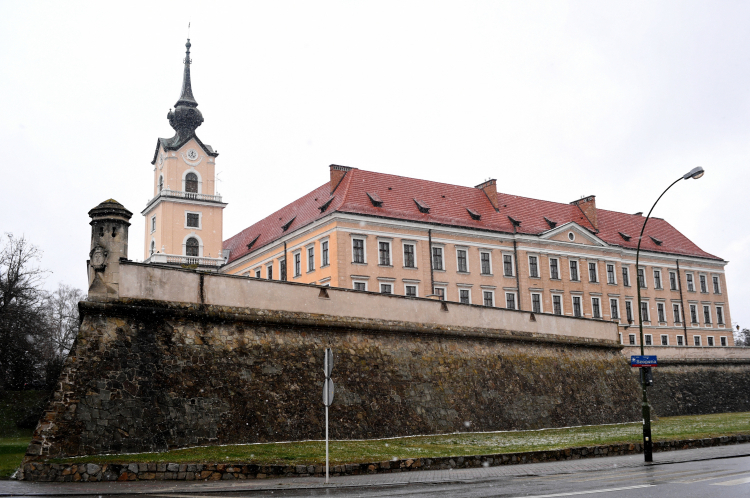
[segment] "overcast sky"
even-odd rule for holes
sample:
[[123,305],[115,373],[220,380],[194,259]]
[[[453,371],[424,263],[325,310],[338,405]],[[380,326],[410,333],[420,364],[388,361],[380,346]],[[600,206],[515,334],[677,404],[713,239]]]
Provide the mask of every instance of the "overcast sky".
[[52,271],[46,282],[51,289],[61,282],[85,288],[90,232],[88,210],[111,196],[134,212],[130,234],[130,258],[142,260],[144,220],[140,213],[153,193],[153,155],[157,138],[174,135],[165,116],[179,97],[187,24],[191,22],[193,91],[205,119],[197,135],[218,150],[219,190],[229,204],[224,213],[225,239],[328,180],[330,163],[468,186],[494,176],[501,192],[563,202],[594,194],[599,208],[628,212],[647,211],[666,185],[698,164],[707,170],[703,179],[678,183],[654,210],[704,249],[729,261],[727,273],[732,321],[750,327],[750,245],[748,197],[750,191],[748,100],[750,93],[750,3],[737,1],[451,2],[236,2],[41,2],[0,0],[0,132],[1,163],[0,231],[23,235],[45,252],[42,265]]

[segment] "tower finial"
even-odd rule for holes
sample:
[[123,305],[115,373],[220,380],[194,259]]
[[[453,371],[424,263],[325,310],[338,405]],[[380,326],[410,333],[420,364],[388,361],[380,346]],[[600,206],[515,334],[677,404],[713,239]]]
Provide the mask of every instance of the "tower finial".
[[186,55],[184,59],[184,68],[183,81],[181,95],[178,101],[175,105],[175,107],[182,105],[192,107],[196,107],[199,105],[195,100],[192,93],[190,71],[190,65],[192,61],[190,57],[190,51],[191,45],[189,37],[186,43]]
[[184,70],[181,94],[179,100],[176,102],[174,111],[170,111],[167,117],[171,125],[177,132],[176,138],[178,142],[193,135],[197,127],[201,125],[204,120],[202,114],[197,108],[198,104],[194,98],[192,92],[190,70],[191,61],[190,54],[191,43],[188,37],[186,44],[186,54],[184,60]]

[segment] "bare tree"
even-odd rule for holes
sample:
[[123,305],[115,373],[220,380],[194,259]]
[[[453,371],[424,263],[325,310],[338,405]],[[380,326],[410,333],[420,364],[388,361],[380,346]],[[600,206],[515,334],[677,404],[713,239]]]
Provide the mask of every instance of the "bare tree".
[[735,346],[739,346],[750,347],[750,329],[744,328],[745,329],[733,331],[734,337]]
[[55,356],[64,360],[71,348],[79,330],[79,322],[78,303],[85,298],[84,293],[79,289],[61,283],[55,291],[48,295],[46,305],[47,319],[49,327],[49,334],[47,339],[53,347]]

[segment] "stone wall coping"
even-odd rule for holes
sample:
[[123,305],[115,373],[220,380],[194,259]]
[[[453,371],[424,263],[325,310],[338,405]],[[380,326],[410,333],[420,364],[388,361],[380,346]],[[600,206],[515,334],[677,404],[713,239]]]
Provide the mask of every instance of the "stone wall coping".
[[623,347],[618,341],[532,332],[524,332],[505,329],[438,325],[427,323],[325,315],[309,313],[198,304],[124,298],[117,299],[100,299],[79,302],[80,317],[100,315],[142,318],[143,316],[162,317],[198,318],[202,321],[217,322],[238,321],[294,327],[322,327],[328,329],[370,331],[450,337],[484,339],[498,341],[529,342],[571,345],[619,350]]
[[[19,476],[21,480],[55,482],[82,482],[153,480],[183,480],[188,481],[261,479],[271,477],[303,477],[324,475],[325,469],[322,465],[261,465],[245,463],[126,463],[122,464],[102,463],[51,463],[43,461],[24,462]],[[637,454],[642,453],[643,449],[641,443],[623,443],[619,444],[569,448],[554,450],[468,456],[458,456],[427,458],[414,458],[376,462],[334,465],[330,468],[332,476],[406,472],[411,471],[495,466]],[[661,452],[706,447],[750,443],[750,434],[710,438],[667,441],[654,441],[653,452]]]

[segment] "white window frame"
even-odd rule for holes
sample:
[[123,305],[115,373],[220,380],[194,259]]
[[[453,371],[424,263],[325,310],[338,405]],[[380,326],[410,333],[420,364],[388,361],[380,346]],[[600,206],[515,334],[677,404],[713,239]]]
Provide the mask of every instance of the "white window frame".
[[[469,252],[469,248],[466,246],[455,245],[455,249],[456,265],[456,269],[457,273],[465,274],[469,274],[470,272]],[[458,252],[464,250],[466,259],[466,268],[464,271],[460,270],[459,265],[459,261]]]
[[720,336],[720,340],[719,345],[721,347],[728,347],[728,340],[727,336]]
[[643,266],[644,267],[636,268],[636,276],[637,282],[640,286],[640,270],[644,271],[643,272],[643,285],[640,287],[643,289],[648,289],[647,274],[647,267]]
[[[634,301],[631,299],[626,299],[625,302],[624,312],[623,317],[627,323],[632,323],[630,322],[635,323],[635,314],[632,305]],[[627,315],[628,315],[627,310],[628,312],[628,302],[630,305],[630,309],[631,315],[630,319],[629,319]],[[628,322],[628,320],[632,321]]]
[[[623,286],[627,287],[631,287],[632,285],[632,276],[630,273],[630,266],[628,265],[621,265],[621,270],[623,277]],[[627,279],[625,279],[625,274],[627,274]],[[627,283],[624,281],[627,280]]]
[[[585,317],[585,313],[583,307],[583,303],[582,296],[580,295],[572,295],[571,298],[571,316],[576,317],[584,318]],[[575,312],[575,298],[579,299],[580,313],[580,315],[576,315]]]
[[554,304],[555,302],[555,297],[559,297],[560,310],[560,314],[556,316],[565,316],[564,302],[564,298],[563,294],[559,293],[553,293],[551,294],[552,298],[551,300],[552,306],[552,311],[551,309],[552,314],[555,314]]
[[[352,264],[368,264],[367,257],[367,236],[363,235],[352,235],[350,245],[351,243]],[[363,262],[355,262],[355,252],[354,241],[356,240],[362,241],[363,249]]]
[[[315,271],[315,244],[313,243],[306,246],[305,245],[306,261],[306,273],[310,273]],[[312,259],[310,256],[310,248],[313,252]]]
[[[707,294],[709,293],[709,290],[708,275],[704,273],[699,273],[698,276],[698,285],[700,289],[700,293]],[[705,292],[701,287],[701,277],[703,277],[703,281],[705,281]]]
[[[651,316],[650,303],[648,299],[641,298],[641,304],[639,309],[641,314],[641,318],[643,322],[647,322],[652,323]],[[646,306],[646,312],[647,316],[643,318],[643,304],[647,305]]]
[[187,256],[186,251],[186,243],[189,238],[193,237],[197,239],[199,243],[199,253],[198,257],[203,257],[204,253],[204,245],[202,240],[200,236],[194,233],[189,233],[183,238],[182,247],[182,255],[188,257],[196,257],[194,256]]
[[[302,273],[302,266],[301,249],[292,252],[293,272],[293,278],[301,277]],[[297,270],[297,263],[299,263],[299,273]],[[287,270],[288,273],[288,267]]]
[[696,292],[696,287],[695,276],[693,272],[685,272],[686,279],[687,285],[687,291],[690,292]]
[[[700,317],[697,312],[697,308],[698,304],[696,303],[689,303],[689,310],[690,320],[691,326],[698,326],[700,322]],[[695,309],[695,321],[693,321],[693,309]]]
[[[265,265],[266,271],[266,277],[264,277],[268,280],[273,280],[274,266],[274,264],[272,260],[271,262]],[[271,272],[271,276],[269,279],[269,267]],[[280,278],[280,274],[278,277]]]
[[680,324],[682,324],[682,320],[683,316],[681,303],[678,303],[672,302],[672,317],[674,321],[674,310],[675,306],[677,306],[679,321],[673,322],[675,325]]
[[716,343],[714,339],[714,336],[707,336],[706,346],[709,347],[716,347]]
[[[704,321],[704,325],[708,326],[712,326],[713,324],[713,315],[710,304],[702,304],[702,317]],[[709,318],[709,322],[705,320],[706,311],[708,311]]]
[[[330,239],[326,237],[327,238],[320,239],[319,243],[320,245],[320,269],[325,267],[330,266]],[[328,262],[324,261],[324,251],[323,249],[325,243],[327,246],[327,252]]]
[[262,278],[262,268],[260,267],[256,268],[255,267],[254,272],[255,278]]
[[152,255],[156,253],[157,252],[155,242],[155,240],[152,236],[149,246],[149,255]]
[[407,296],[407,287],[414,287],[415,289],[415,295],[413,296],[408,296],[411,297],[419,297],[419,288],[418,283],[412,282],[405,282],[404,285],[404,295]]
[[[544,313],[543,296],[544,295],[540,292],[530,292],[530,296],[531,310],[534,313]],[[535,295],[539,297],[539,311],[534,311],[533,308],[534,297]]]
[[[379,292],[382,294],[389,294],[393,295],[394,293],[394,282],[379,282]],[[390,292],[383,292],[383,286],[389,286],[390,288]]]
[[[622,318],[621,308],[619,305],[619,298],[615,298],[611,297],[609,299],[610,313],[610,317],[612,320],[616,320],[620,321]],[[612,311],[612,302],[616,303],[617,315],[617,317],[614,317]]]
[[[392,238],[377,237],[377,262],[378,266],[383,267],[393,267],[393,262]],[[388,264],[381,264],[380,251],[380,244],[386,243],[388,247]]]
[[[660,337],[660,345],[663,346],[669,346],[669,335],[667,334],[661,334]],[[664,338],[666,338],[666,344],[664,344]]]
[[186,192],[185,188],[186,184],[186,176],[190,173],[196,174],[198,183],[198,194],[202,194],[202,177],[200,173],[192,167],[183,172],[181,182],[182,188],[182,192]]
[[[572,282],[581,282],[581,275],[580,260],[576,258],[569,258],[568,261],[569,280]],[[577,276],[578,278],[574,280],[572,277],[572,268],[571,263],[573,262],[577,263],[576,264],[577,272]]]
[[464,303],[467,304],[472,304],[471,288],[464,286],[458,286],[458,290],[459,302],[461,302],[460,299],[461,295],[461,291],[465,291],[464,290],[468,292],[468,303]]
[[[540,255],[536,254],[527,254],[529,273],[529,278],[537,279],[541,279],[541,269],[540,265],[541,259]],[[531,262],[531,258],[536,258],[536,267],[537,275],[535,276],[531,274],[531,270],[532,266]]]
[[684,339],[683,335],[679,334],[676,337],[677,346],[684,346]]
[[151,217],[151,228],[150,233],[154,233],[156,230],[156,215],[155,215]]
[[[722,305],[715,305],[716,309],[717,307],[717,312],[715,313],[716,319],[716,325],[721,328],[725,327],[726,323],[726,318],[724,312],[724,306]],[[721,313],[722,323],[719,323],[718,320],[719,315],[718,310],[721,310]]]
[[489,293],[491,296],[492,303],[490,307],[496,307],[495,297],[495,293],[494,290],[484,289],[482,289],[482,305],[486,307],[485,300],[485,293]]
[[[433,243],[430,249],[430,256],[432,268],[432,271],[437,271],[444,272],[448,270],[446,268],[445,247],[443,244],[437,244]],[[434,249],[439,249],[440,253],[441,268],[435,268],[435,263],[436,259],[434,255]]]
[[443,292],[442,298],[444,298],[440,300],[444,301],[444,302],[448,300],[447,289],[447,285],[438,284],[433,286],[432,294],[437,295],[439,294],[435,291],[440,288]]
[[369,290],[368,285],[368,281],[363,279],[352,279],[352,288],[353,290],[357,290],[356,288],[356,284],[364,284],[364,290],[365,292]]
[[[588,283],[595,283],[597,284],[602,282],[599,280],[598,263],[597,261],[589,261],[591,260],[587,261],[587,267]],[[589,278],[591,277],[590,266],[592,264],[593,264],[595,273],[596,280],[593,281]]]
[[[504,309],[509,309],[518,310],[518,297],[517,292],[513,291],[506,291],[504,292],[505,300],[504,305],[505,303]],[[507,305],[508,301],[508,297],[509,295],[513,295],[514,304],[514,308],[508,308]]]
[[[607,278],[607,284],[610,285],[617,285],[618,281],[617,274],[617,265],[614,263],[609,263],[605,262],[605,271]],[[609,279],[609,270],[608,272],[610,265],[613,269],[612,273],[614,282],[610,282]]]
[[[702,340],[700,335],[693,335],[693,345],[695,346],[702,347]],[[696,337],[697,339],[697,345],[696,342]]]
[[[550,276],[550,280],[562,280],[562,276],[560,264],[560,258],[558,257],[549,257],[548,260],[548,267]],[[553,259],[556,263],[557,269],[557,278],[553,278],[552,275],[552,263]]]
[[[202,212],[185,210],[184,213],[184,227],[185,229],[194,230],[202,230]],[[198,227],[196,227],[188,226],[187,220],[188,218],[188,214],[197,214],[198,216]]]
[[[502,260],[503,276],[510,278],[516,276],[515,269],[515,263],[514,254],[507,252],[502,252],[501,255]],[[510,257],[510,263],[511,271],[510,275],[506,274],[505,269],[505,259],[506,255]]]
[[[487,276],[493,276],[492,253],[491,251],[487,250],[481,250],[481,248],[479,252],[480,254],[479,260],[480,266],[480,275]],[[482,256],[483,254],[487,254],[488,258],[489,268],[489,273],[483,273],[482,270]]]
[[[603,319],[603,311],[602,306],[601,297],[597,296],[591,296],[590,298],[592,311],[591,315],[593,319]],[[598,300],[599,316],[595,316],[594,313],[594,300]]]
[[629,340],[628,345],[635,346],[637,346],[638,345],[637,340],[637,335],[632,333],[628,335]]
[[622,332],[618,332],[619,340],[619,342],[621,345],[624,344],[623,341],[623,336]]
[[[678,291],[679,289],[679,284],[680,284],[676,271],[669,270],[668,272],[670,284],[670,290],[673,291]],[[673,289],[672,287],[672,278],[674,275],[674,279],[675,285]]]
[[[663,271],[659,268],[652,268],[652,276],[654,283],[654,289],[657,290],[662,290],[664,289],[663,284]],[[659,284],[658,288],[657,286],[657,280]],[[657,279],[657,273],[658,275],[658,279]]]
[[[721,279],[719,275],[711,275],[711,285],[713,293],[717,295],[721,295],[722,294],[722,290]],[[716,286],[714,283],[714,279],[716,279]],[[718,292],[716,292],[716,287],[718,287]]]
[[[667,303],[661,301],[657,301],[656,303],[657,319],[657,323],[666,325],[668,323],[666,317],[666,308],[665,304]],[[660,320],[659,311],[660,305],[662,309],[662,313],[664,320]]]
[[644,346],[652,346],[654,345],[653,340],[653,335],[651,334],[644,334]]
[[[416,241],[410,240],[402,240],[402,264],[403,268],[408,269],[418,269],[417,250],[417,245]],[[412,246],[413,250],[414,266],[406,266],[406,253],[405,248],[407,245]]]

